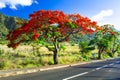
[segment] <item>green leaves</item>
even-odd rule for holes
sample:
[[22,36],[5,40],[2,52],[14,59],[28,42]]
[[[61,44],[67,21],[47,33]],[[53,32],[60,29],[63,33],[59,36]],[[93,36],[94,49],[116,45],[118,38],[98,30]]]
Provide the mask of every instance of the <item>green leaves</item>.
[[39,44],[43,44],[41,45],[46,46],[48,44],[44,41],[46,40],[42,37],[38,39],[34,42],[39,45]]
[[95,46],[90,46],[88,42],[83,41],[79,43],[79,48],[80,48],[82,53],[88,53],[90,51],[95,49]]
[[56,36],[60,36],[60,32],[54,32],[55,37]]
[[76,28],[77,26],[74,24],[70,22],[69,24],[72,29]]
[[73,29],[77,28],[77,25],[73,24],[75,23],[69,22],[64,24],[66,25],[64,26],[69,27]]
[[51,33],[47,33],[47,36],[50,37],[53,35]]
[[61,45],[60,46],[60,50],[64,50],[63,51],[67,48],[65,46]]

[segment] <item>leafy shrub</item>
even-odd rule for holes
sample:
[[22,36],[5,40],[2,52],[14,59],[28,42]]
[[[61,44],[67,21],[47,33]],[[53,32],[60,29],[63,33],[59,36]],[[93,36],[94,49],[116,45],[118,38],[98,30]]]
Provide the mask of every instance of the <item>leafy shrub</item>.
[[27,64],[26,67],[29,68],[36,67],[36,65],[34,64]]
[[53,65],[54,63],[53,59],[52,61],[51,59],[49,62],[48,60],[48,65]]
[[1,61],[0,64],[0,69],[9,69],[11,65],[11,62],[9,61]]
[[87,61],[90,60],[89,56],[86,54],[82,54],[83,61]]
[[115,55],[113,53],[109,52],[107,52],[108,56],[113,57]]
[[2,49],[0,49],[0,57],[4,52],[4,50]]
[[111,57],[107,54],[102,54],[102,59],[106,59]]

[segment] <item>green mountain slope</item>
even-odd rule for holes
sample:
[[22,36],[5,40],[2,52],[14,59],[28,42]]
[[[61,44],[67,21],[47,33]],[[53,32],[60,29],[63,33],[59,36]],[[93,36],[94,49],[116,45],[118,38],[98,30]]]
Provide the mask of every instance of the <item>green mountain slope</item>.
[[19,20],[24,22],[25,21],[27,20],[16,17],[13,17],[7,16],[1,13],[0,14],[0,39],[3,39],[4,40],[9,31],[13,30],[21,26],[22,25],[19,25],[15,22],[18,21],[19,21]]

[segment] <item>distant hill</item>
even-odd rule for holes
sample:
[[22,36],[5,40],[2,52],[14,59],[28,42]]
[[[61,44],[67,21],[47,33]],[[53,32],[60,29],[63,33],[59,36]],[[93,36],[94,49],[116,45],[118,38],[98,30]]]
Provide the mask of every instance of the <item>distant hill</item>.
[[7,16],[1,13],[0,14],[0,39],[5,39],[6,36],[10,30],[13,30],[21,26],[22,25],[19,25],[15,22],[19,20],[20,20],[24,22],[24,21],[28,21],[26,20],[21,18],[15,17]]

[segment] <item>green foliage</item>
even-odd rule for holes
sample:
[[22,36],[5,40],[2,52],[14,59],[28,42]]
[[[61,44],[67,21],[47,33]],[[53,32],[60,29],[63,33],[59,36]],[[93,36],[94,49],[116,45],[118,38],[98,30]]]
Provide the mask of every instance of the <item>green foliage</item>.
[[48,63],[48,65],[53,65],[54,63],[54,61],[53,60],[49,60]]
[[73,29],[77,28],[77,26],[71,22],[67,23],[65,23],[65,25],[71,27]]
[[106,53],[111,57],[115,56],[112,54],[114,53],[109,52]]
[[87,54],[83,53],[82,56],[82,60],[85,61],[89,61],[90,59],[90,58]]
[[90,51],[95,49],[95,47],[93,46],[89,46],[89,43],[84,41],[83,41],[79,43],[80,52],[85,53],[91,52]]
[[64,45],[60,45],[60,52],[61,50],[65,51],[66,49],[66,47]]
[[80,33],[78,34],[74,34],[70,36],[71,42],[71,43],[78,44],[83,41],[87,42],[87,44],[90,40],[91,42],[91,39],[93,39],[95,35],[95,33],[91,34],[86,34],[84,35]]
[[120,48],[118,48],[118,53],[120,53]]
[[107,54],[102,54],[102,59],[106,59],[111,58],[111,56]]
[[38,44],[38,45],[41,44],[44,46],[48,45],[44,42],[44,39],[40,39],[39,41],[39,39],[34,42]]
[[93,45],[98,47],[98,51],[99,55],[98,53],[99,57],[103,52],[107,54],[108,56],[113,57],[114,53],[117,52],[119,43],[119,39],[118,36],[119,36],[117,31],[112,27],[109,25],[108,24],[106,28],[106,25],[105,25],[101,27],[103,27],[103,30],[99,31],[96,33],[95,34],[94,38],[90,41],[89,45]]
[[2,60],[0,63],[0,69],[8,69],[12,67],[9,65],[11,65],[11,61],[7,60]]
[[0,49],[0,57],[4,52],[4,50],[2,49]]

